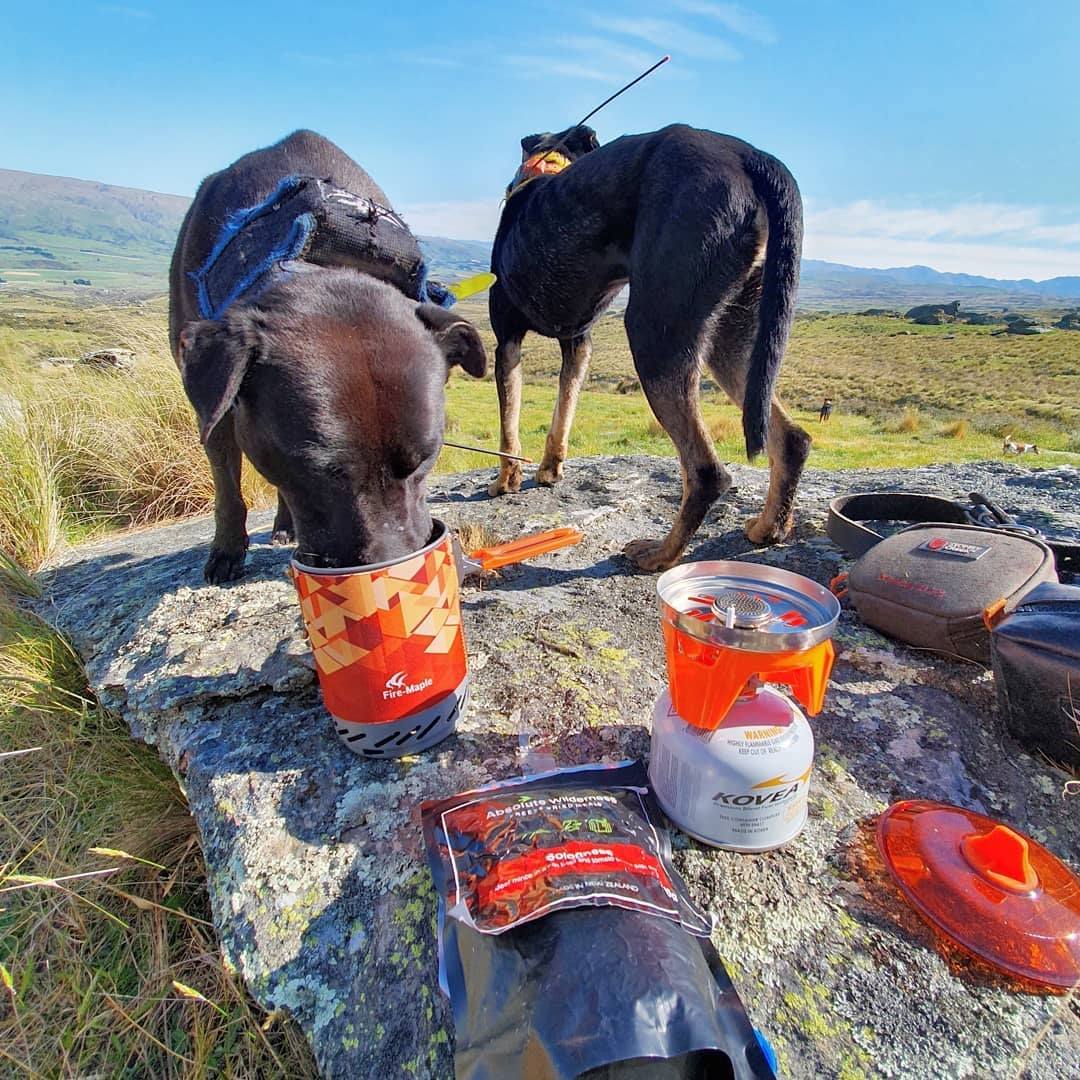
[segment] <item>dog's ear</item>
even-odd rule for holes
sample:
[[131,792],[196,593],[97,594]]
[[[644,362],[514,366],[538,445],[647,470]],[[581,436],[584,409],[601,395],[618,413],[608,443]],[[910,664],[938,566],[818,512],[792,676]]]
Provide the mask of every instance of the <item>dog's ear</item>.
[[240,342],[236,341],[224,325],[214,320],[188,323],[180,333],[178,345],[178,360],[183,386],[198,418],[201,440],[205,444],[215,428],[232,406],[250,363],[251,351]]
[[467,373],[477,378],[483,377],[487,368],[487,358],[485,348],[478,332],[470,323],[451,311],[430,303],[420,303],[416,310],[417,317],[432,333],[447,362],[448,368],[456,364],[461,366]]
[[600,145],[594,129],[586,125],[578,125],[573,128],[569,129],[562,141],[575,159],[599,148]]
[[549,136],[546,134],[532,134],[521,138],[522,158],[523,163]]

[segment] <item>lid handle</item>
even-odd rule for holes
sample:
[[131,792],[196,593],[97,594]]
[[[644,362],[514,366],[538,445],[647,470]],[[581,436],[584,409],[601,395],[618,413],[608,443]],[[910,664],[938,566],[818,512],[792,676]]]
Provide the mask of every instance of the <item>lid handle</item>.
[[1034,891],[1040,882],[1029,858],[1029,845],[1025,838],[1006,825],[998,824],[991,831],[981,834],[969,834],[961,840],[961,850],[963,857],[976,873],[998,888],[1016,894],[1025,894]]

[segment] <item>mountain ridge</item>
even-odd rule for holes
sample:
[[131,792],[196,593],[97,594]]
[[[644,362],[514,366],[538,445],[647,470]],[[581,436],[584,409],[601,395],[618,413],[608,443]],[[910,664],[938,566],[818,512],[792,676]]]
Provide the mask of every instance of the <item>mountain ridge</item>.
[[[79,276],[99,287],[163,291],[177,231],[191,201],[189,197],[75,178],[0,168],[0,276],[9,284],[57,286]],[[799,305],[802,309],[914,304],[958,299],[966,306],[1064,305],[1080,303],[1080,276],[1061,276],[1041,281],[1029,279],[997,279],[971,274],[943,272],[924,266],[878,268],[852,266],[808,258],[803,260]],[[490,243],[420,235],[432,275],[452,279],[486,269],[490,262]]]

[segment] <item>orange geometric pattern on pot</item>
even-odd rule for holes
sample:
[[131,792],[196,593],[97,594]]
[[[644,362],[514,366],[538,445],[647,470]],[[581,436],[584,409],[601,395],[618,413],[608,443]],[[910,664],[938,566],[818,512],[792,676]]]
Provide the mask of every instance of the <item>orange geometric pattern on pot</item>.
[[461,686],[467,676],[467,660],[461,619],[457,572],[448,535],[444,542],[399,563],[372,570],[338,574],[312,574],[294,565],[290,568],[314,654],[325,707],[334,717],[349,722],[368,724],[388,723],[434,705]]

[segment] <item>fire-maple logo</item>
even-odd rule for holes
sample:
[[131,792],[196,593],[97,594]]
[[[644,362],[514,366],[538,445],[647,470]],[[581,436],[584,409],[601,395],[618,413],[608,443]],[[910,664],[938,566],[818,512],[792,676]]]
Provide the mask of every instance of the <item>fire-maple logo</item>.
[[393,674],[386,680],[383,698],[388,699],[397,698],[422,691],[432,686],[434,680],[430,677],[411,684],[406,682],[406,672],[402,670]]

